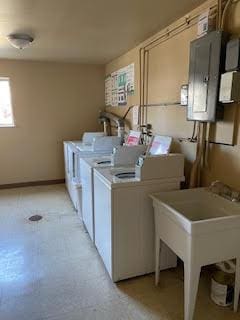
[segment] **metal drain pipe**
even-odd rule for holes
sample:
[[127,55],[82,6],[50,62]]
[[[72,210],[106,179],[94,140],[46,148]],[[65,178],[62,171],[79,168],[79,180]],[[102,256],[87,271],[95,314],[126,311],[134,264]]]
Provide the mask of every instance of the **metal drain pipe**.
[[111,121],[115,122],[117,126],[118,137],[121,137],[122,139],[122,141],[124,141],[125,127],[125,121],[123,118],[119,117],[116,115],[109,112],[106,112],[104,111],[100,113],[99,117],[99,121],[104,124],[105,122],[104,128],[105,126],[105,131],[106,129],[106,123],[108,123]]

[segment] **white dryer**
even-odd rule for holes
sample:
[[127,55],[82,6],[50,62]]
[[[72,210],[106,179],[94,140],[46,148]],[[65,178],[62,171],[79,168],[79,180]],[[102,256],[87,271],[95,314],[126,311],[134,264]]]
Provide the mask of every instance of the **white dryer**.
[[82,189],[82,218],[85,226],[93,242],[95,242],[94,225],[94,184],[93,169],[96,168],[124,166],[134,165],[141,154],[142,155],[146,150],[148,146],[142,145],[137,145],[135,146],[119,146],[115,148],[111,156],[105,156],[90,158],[82,158],[80,162],[81,181]]
[[[111,278],[115,282],[121,280],[154,272],[154,262],[155,258],[154,249],[154,217],[152,205],[149,194],[161,191],[176,190],[180,188],[180,184],[184,179],[184,157],[180,154],[171,154],[159,156],[141,156],[136,166],[127,168],[104,168],[94,169],[94,192],[95,244],[100,255]],[[168,247],[164,246],[161,255],[161,269],[176,267],[177,257]]]

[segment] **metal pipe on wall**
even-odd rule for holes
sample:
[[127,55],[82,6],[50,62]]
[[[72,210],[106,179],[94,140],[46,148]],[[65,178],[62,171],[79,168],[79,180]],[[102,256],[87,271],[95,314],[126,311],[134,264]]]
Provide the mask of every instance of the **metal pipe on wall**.
[[228,0],[224,7],[222,14],[221,21],[221,29],[224,30],[226,17],[228,9],[230,8],[230,6],[233,2],[233,0]]
[[[184,21],[180,23],[172,28],[166,30],[148,42],[144,46],[139,49],[139,57],[140,79],[140,124],[144,125],[148,116],[144,115],[148,112],[141,109],[141,105],[149,103],[144,100],[145,98],[143,93],[144,89],[149,85],[143,82],[146,82],[145,76],[146,74],[145,65],[146,61],[143,57],[145,56],[145,51],[148,51],[148,61],[149,59],[149,51],[159,45],[175,36],[183,31],[197,23],[197,19],[201,13],[201,11],[189,17],[187,15]],[[211,17],[217,16],[218,18],[217,22],[220,29],[222,17],[222,8],[227,0],[218,0],[217,2],[209,7]]]
[[[195,20],[199,17],[200,13],[198,13],[190,17],[186,17],[186,20],[178,25],[169,30],[168,29],[162,34],[148,43],[142,48],[143,54],[143,65],[141,65],[140,71],[144,70],[143,71],[143,75],[141,78],[141,84],[143,91],[142,93],[143,97],[140,101],[141,106],[143,107],[142,104],[148,105],[148,70],[146,71],[146,63],[148,69],[149,60],[149,51],[169,39],[197,23]],[[192,168],[190,182],[190,187],[196,187],[200,185],[201,167],[205,162],[207,157],[206,146],[206,140],[207,130],[209,133],[209,126],[205,123],[197,122],[198,127],[197,142],[198,143],[197,150],[197,156]],[[220,0],[218,0],[217,3],[210,8],[211,14],[217,16],[217,28],[219,29],[224,27],[225,18],[228,8],[232,2],[232,0],[228,0],[227,2]],[[143,116],[141,119],[141,125],[147,124],[147,107],[145,113],[143,110]],[[225,3],[223,13],[222,8]],[[205,161],[202,160],[205,159]]]
[[[140,48],[139,51],[139,102],[141,106],[142,103],[142,69],[141,71],[142,63],[142,48]],[[141,122],[141,112],[142,112],[140,108],[139,113],[139,125]]]
[[[210,145],[209,137],[211,125],[211,123],[202,123],[204,124],[199,124],[198,141],[198,147],[197,156],[192,168],[191,173],[190,183],[190,187],[193,187],[200,186],[201,182],[200,180],[201,174],[201,167],[205,167],[209,168],[208,163],[209,143]],[[224,1],[220,0],[218,0],[217,13],[217,29],[222,30],[224,30],[225,21],[227,12],[233,2],[233,0]]]
[[221,28],[222,14],[222,0],[218,0],[217,13],[217,21],[216,26],[218,30]]
[[[147,108],[145,111],[142,107],[143,104],[148,105],[148,97],[146,102],[146,96],[148,96],[148,70],[146,71],[146,63],[148,69],[149,62],[149,51],[151,50],[165,41],[166,41],[179,33],[196,24],[197,23],[193,21],[198,18],[201,13],[194,14],[190,17],[186,17],[184,22],[182,22],[170,29],[166,29],[163,33],[160,34],[155,38],[150,41],[145,45],[139,49],[140,73],[140,106],[141,114],[140,125],[147,125]],[[217,9],[217,4],[215,4],[210,7],[210,10],[212,12]]]
[[204,153],[205,147],[206,135],[207,123],[199,122],[196,124],[198,125],[197,144],[197,154],[196,159],[193,164],[191,172],[190,177],[189,187],[192,188],[199,187],[201,183],[201,178],[200,180],[201,174],[201,166],[202,158]]
[[148,105],[148,88],[149,72],[149,51],[147,50],[145,50],[145,75],[146,83],[144,97],[144,106],[147,106],[144,110],[145,110],[144,115],[144,124],[147,124],[147,118],[148,108],[147,110]]
[[141,125],[145,124],[144,123],[145,111],[142,107],[142,106],[145,102],[145,83],[146,85],[145,76],[145,70],[146,72],[145,65],[145,57],[146,59],[145,53],[145,49],[143,49],[143,61],[142,70],[143,74],[142,79],[143,83],[142,84],[142,103],[140,107],[142,110],[142,114]]

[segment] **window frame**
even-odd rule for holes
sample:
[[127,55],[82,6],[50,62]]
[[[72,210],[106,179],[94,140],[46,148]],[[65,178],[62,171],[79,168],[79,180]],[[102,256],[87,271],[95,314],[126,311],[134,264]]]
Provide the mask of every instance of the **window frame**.
[[16,126],[16,124],[13,110],[12,99],[12,95],[11,84],[10,77],[1,77],[0,75],[0,81],[5,81],[7,80],[8,82],[10,94],[10,105],[12,117],[12,123],[10,124],[1,124],[0,122],[0,129],[5,128],[15,128]]

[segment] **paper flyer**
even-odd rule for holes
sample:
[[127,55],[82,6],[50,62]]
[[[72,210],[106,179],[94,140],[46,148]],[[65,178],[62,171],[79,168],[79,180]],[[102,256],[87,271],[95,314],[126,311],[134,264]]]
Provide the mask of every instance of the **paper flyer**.
[[149,153],[152,155],[162,155],[167,154],[169,153],[172,141],[172,139],[171,137],[163,136],[154,136],[154,137],[150,145]]
[[130,146],[138,145],[140,143],[141,133],[142,132],[130,130],[130,132],[127,138],[125,145]]
[[105,101],[106,105],[115,106],[123,106],[127,104],[127,99],[128,95],[130,95],[134,94],[134,63],[131,64],[112,73],[111,74],[111,75],[106,78],[105,83]]
[[111,76],[107,76],[105,80],[105,105],[107,106],[111,106],[112,104],[112,81]]

